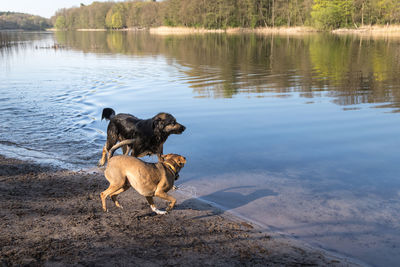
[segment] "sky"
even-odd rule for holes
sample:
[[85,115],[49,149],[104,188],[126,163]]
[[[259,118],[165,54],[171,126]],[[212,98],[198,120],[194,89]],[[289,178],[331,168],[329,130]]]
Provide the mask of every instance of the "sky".
[[8,11],[26,13],[34,15],[38,15],[47,18],[49,18],[54,15],[57,10],[63,8],[69,8],[75,6],[80,6],[81,2],[86,5],[92,4],[91,3],[96,0],[0,0],[0,11]]

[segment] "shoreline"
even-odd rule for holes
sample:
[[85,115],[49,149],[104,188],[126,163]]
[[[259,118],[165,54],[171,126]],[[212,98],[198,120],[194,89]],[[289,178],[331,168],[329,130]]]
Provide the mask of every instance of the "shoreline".
[[[156,215],[152,213],[144,198],[131,189],[120,196],[124,211],[113,207],[111,201],[107,202],[110,212],[106,213],[102,211],[99,195],[108,185],[102,173],[75,172],[0,156],[0,188],[2,189],[0,214],[3,233],[0,239],[1,245],[1,262],[6,265],[31,264],[73,264],[94,265],[108,263],[105,265],[122,264],[143,264],[158,265],[162,264],[184,265],[188,264],[203,265],[244,265],[265,264],[280,265],[361,266],[348,258],[310,246],[298,240],[293,240],[281,234],[265,229],[232,214],[223,211],[199,199],[176,192],[171,193],[178,199],[177,207],[167,215]],[[165,208],[165,201],[155,201],[161,208]]]
[[374,36],[372,37],[387,36],[400,37],[400,25],[390,25],[388,26],[365,26],[354,29],[345,29],[347,28],[333,30],[332,32],[333,34],[344,35],[350,34],[354,35],[363,36]]
[[[111,31],[130,32],[147,31],[151,34],[162,35],[176,35],[199,34],[217,33],[236,34],[252,34],[250,33],[265,35],[275,34],[282,35],[298,35],[322,33],[326,31],[322,31],[312,27],[301,26],[291,27],[276,27],[246,28],[209,29],[203,28],[181,27],[159,26],[161,27],[141,28],[136,27],[120,29],[77,29],[74,31],[85,32],[100,32]],[[400,36],[400,25],[381,25],[377,26],[366,26],[355,28],[344,28],[327,31],[326,32],[339,35],[377,36],[393,36],[395,37]],[[60,31],[54,28],[46,29],[51,32]]]
[[187,27],[174,27],[162,26],[160,27],[150,28],[149,31],[152,34],[164,35],[168,35],[173,34],[173,35],[196,34],[215,33],[238,34],[246,34],[250,33],[263,34],[285,34],[289,35],[306,34],[321,32],[319,30],[309,27],[273,27],[265,27],[252,29],[250,28],[238,28],[216,29],[195,28]]
[[[178,27],[170,27],[163,26],[155,28],[150,28],[149,31],[151,34],[164,35],[175,35],[196,34],[215,33],[238,34],[246,34],[275,35],[300,35],[324,33],[325,31],[322,31],[315,28],[302,26],[296,27],[265,27],[252,29],[250,28],[229,28],[224,30],[222,29],[211,30],[202,28]],[[387,26],[365,26],[353,29],[343,28],[325,32],[328,33],[340,35],[350,35],[379,37],[382,36],[391,36],[395,37],[400,36],[400,25],[391,25]]]

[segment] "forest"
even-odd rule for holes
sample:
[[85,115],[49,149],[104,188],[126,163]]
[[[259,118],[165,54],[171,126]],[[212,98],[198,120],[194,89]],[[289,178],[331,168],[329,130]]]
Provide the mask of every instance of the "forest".
[[215,29],[222,29],[234,27],[254,28],[258,27],[295,26],[311,26],[319,29],[328,30],[349,27],[353,28],[368,25],[388,25],[400,23],[400,1],[396,0],[165,0],[161,2],[149,1],[102,2],[94,2],[87,6],[83,4],[79,7],[58,10],[51,20],[56,28],[65,30],[78,29],[115,29],[166,26],[179,26]]
[[38,16],[31,15],[22,13],[10,12],[0,12],[0,30],[43,30],[52,27],[51,21],[45,18]]

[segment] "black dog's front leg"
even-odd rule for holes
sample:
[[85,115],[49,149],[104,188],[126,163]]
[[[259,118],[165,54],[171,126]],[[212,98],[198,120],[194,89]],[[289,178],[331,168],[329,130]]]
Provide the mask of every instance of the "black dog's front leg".
[[161,157],[163,154],[163,145],[159,145],[161,146],[159,147],[157,152],[156,152],[158,159],[159,162],[163,162],[165,160]]

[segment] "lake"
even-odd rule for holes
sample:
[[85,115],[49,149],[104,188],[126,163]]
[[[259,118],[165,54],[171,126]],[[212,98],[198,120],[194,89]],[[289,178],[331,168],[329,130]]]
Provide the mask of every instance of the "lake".
[[164,146],[164,152],[184,155],[189,160],[178,180],[181,193],[197,197],[267,228],[375,266],[394,266],[400,262],[400,155],[400,39],[384,37],[379,38],[309,34],[299,36],[206,34],[200,35],[158,36],[142,32],[0,32],[0,155],[51,164],[74,170],[95,170],[106,138],[107,122],[100,119],[103,107],[111,107],[118,113],[130,113],[140,118],[149,118],[162,111],[171,113],[188,129],[181,135],[171,135]]

